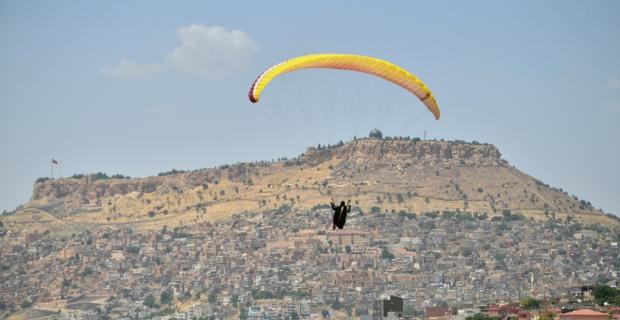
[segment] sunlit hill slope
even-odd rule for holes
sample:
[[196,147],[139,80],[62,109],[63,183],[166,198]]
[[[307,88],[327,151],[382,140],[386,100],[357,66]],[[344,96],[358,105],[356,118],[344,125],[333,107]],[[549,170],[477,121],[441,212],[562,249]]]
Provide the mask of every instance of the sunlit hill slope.
[[319,149],[311,147],[297,158],[274,162],[244,163],[180,173],[173,172],[155,177],[128,179],[99,178],[95,175],[40,181],[35,184],[31,201],[23,205],[15,213],[1,217],[5,227],[10,230],[46,231],[63,233],[85,228],[116,227],[128,225],[135,229],[155,229],[185,225],[207,220],[218,220],[247,212],[280,209],[309,210],[329,203],[332,195],[337,199],[351,199],[353,206],[371,214],[379,211],[395,213],[457,212],[475,215],[499,216],[508,211],[538,220],[553,218],[572,219],[586,223],[597,223],[619,226],[617,218],[592,207],[590,203],[551,187],[511,166],[494,145],[453,141],[421,141],[417,139],[372,139],[368,138]]

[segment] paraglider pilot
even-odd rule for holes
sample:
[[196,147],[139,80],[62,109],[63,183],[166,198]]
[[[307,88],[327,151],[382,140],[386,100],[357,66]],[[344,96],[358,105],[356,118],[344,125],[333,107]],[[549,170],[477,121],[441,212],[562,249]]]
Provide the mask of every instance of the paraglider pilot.
[[334,211],[333,220],[333,230],[335,230],[337,226],[339,229],[343,229],[344,226],[346,222],[347,213],[349,213],[351,209],[350,203],[350,199],[346,205],[344,201],[341,201],[339,206],[335,206],[333,199],[332,198],[331,206]]

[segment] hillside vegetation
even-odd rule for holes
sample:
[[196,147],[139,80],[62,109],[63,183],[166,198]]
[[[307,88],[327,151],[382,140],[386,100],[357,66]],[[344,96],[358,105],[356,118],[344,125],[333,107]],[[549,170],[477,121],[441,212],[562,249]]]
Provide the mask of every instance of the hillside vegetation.
[[422,141],[418,139],[360,139],[330,147],[310,148],[297,158],[273,162],[244,163],[188,172],[176,170],[148,178],[110,177],[101,174],[83,175],[59,179],[40,179],[34,186],[32,200],[19,208],[15,213],[1,218],[6,228],[15,231],[26,229],[30,231],[72,232],[79,229],[128,225],[136,229],[157,229],[223,219],[246,212],[259,212],[285,207],[302,210],[328,205],[332,196],[337,199],[351,199],[354,206],[367,213],[457,213],[491,217],[519,214],[535,220],[545,220],[549,218],[576,220],[587,224],[598,223],[613,226],[619,225],[616,217],[593,208],[591,204],[556,188],[551,187],[511,166],[493,145],[455,141]]

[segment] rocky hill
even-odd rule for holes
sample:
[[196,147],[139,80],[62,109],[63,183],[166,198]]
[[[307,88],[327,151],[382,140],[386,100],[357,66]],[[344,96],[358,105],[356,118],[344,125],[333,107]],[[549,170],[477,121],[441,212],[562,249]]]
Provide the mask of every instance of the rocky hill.
[[169,227],[196,223],[201,221],[222,219],[246,212],[258,212],[279,209],[307,210],[327,205],[332,196],[337,199],[352,199],[353,206],[369,213],[387,212],[391,213],[460,212],[474,215],[501,216],[508,211],[538,220],[553,218],[579,220],[585,223],[597,223],[619,226],[617,218],[592,207],[590,203],[551,187],[511,166],[494,145],[456,141],[422,141],[418,139],[369,139],[356,140],[335,146],[317,148],[311,147],[297,158],[273,162],[243,163],[189,172],[173,172],[155,177],[128,179],[103,179],[96,175],[40,181],[35,183],[32,200],[22,206],[13,214],[1,218],[5,226],[10,230],[65,232],[80,229],[128,225],[136,229],[158,229],[165,225]]

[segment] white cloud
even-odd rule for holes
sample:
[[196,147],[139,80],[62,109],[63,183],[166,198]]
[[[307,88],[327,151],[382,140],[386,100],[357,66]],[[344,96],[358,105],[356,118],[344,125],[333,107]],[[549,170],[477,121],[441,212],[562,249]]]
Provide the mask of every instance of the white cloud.
[[249,65],[252,54],[258,50],[256,43],[244,32],[240,30],[229,31],[222,27],[193,24],[189,26],[179,28],[176,32],[181,44],[167,54],[164,62],[147,64],[138,62],[132,59],[123,59],[119,64],[106,66],[100,69],[100,73],[105,76],[116,77],[135,77],[151,75],[162,71],[170,66],[178,70],[191,73],[214,75],[224,75],[243,70]]
[[119,63],[115,65],[111,65],[103,67],[100,71],[102,75],[106,76],[115,77],[136,77],[145,76],[157,73],[163,70],[164,66],[158,63],[151,63],[149,64],[139,63],[131,59],[123,59]]
[[609,79],[608,84],[610,88],[616,89],[620,89],[620,78],[617,76],[611,76]]
[[209,27],[195,24],[178,29],[177,35],[181,42],[180,46],[175,47],[167,56],[167,62],[181,70],[193,73],[206,74],[225,74],[245,69],[249,65],[252,54],[258,50],[258,47],[252,39],[245,32],[238,30],[229,31],[222,27],[218,26]]

